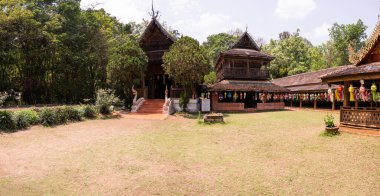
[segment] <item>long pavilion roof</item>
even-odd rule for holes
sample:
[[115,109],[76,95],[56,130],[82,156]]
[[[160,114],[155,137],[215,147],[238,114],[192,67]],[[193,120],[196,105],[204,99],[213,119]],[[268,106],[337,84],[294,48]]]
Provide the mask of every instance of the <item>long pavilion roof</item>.
[[[329,88],[327,84],[323,84],[321,79],[320,77],[326,74],[333,73],[339,71],[345,70],[354,66],[339,66],[341,67],[336,67],[324,69],[321,70],[304,73],[299,74],[281,78],[275,79],[272,82],[277,85],[284,87],[288,89],[292,92],[320,92],[325,91]],[[337,86],[333,85],[332,87],[334,90]]]
[[280,86],[274,84],[269,81],[257,81],[245,80],[247,81],[239,80],[223,80],[221,81],[210,86],[209,85],[209,90],[212,91],[243,91],[264,92],[288,92],[289,90]]

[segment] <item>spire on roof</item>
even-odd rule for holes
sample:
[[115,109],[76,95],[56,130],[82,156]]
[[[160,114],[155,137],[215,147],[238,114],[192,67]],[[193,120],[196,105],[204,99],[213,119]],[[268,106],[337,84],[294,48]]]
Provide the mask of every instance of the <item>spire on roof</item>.
[[152,12],[150,14],[152,18],[152,20],[156,20],[158,18],[159,12],[160,11],[155,11],[154,8],[154,1],[152,0]]

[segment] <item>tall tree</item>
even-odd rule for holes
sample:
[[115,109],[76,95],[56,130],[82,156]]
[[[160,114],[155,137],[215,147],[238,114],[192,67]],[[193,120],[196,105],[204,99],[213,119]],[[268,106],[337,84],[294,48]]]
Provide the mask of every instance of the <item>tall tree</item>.
[[111,51],[109,63],[107,68],[108,72],[108,79],[112,87],[120,94],[122,98],[126,98],[126,102],[131,101],[131,89],[133,85],[138,85],[143,77],[143,74],[146,69],[148,61],[148,58],[143,50],[139,46],[136,40],[132,36],[126,35],[121,35],[113,40],[114,46]]
[[189,93],[192,91],[193,97],[195,97],[195,85],[202,83],[205,75],[210,72],[209,60],[208,56],[204,48],[198,44],[200,43],[192,38],[186,36],[179,39],[171,46],[169,51],[164,54],[163,59],[163,66],[165,73],[169,75],[175,81],[183,86],[186,92]]
[[348,47],[349,44],[353,44],[352,45],[356,50],[362,47],[363,43],[367,36],[365,32],[367,28],[367,27],[363,22],[363,21],[359,19],[356,23],[350,24],[341,24],[335,23],[329,30],[331,39],[333,42],[334,46],[337,50],[338,52],[338,56],[336,57],[340,59],[341,60],[337,63],[340,65],[345,65],[349,64]]
[[207,41],[203,43],[203,45],[206,51],[212,66],[214,63],[214,62],[220,53],[225,51],[233,44],[237,41],[237,37],[227,33],[221,33],[217,34],[211,35],[207,37]]
[[270,64],[269,69],[273,78],[283,77],[309,71],[312,63],[312,57],[311,52],[314,55],[319,54],[312,50],[312,46],[308,40],[304,38],[299,35],[299,29],[294,33],[289,35],[284,33],[281,33],[278,40],[271,40],[269,44],[264,46],[263,51],[276,57]]

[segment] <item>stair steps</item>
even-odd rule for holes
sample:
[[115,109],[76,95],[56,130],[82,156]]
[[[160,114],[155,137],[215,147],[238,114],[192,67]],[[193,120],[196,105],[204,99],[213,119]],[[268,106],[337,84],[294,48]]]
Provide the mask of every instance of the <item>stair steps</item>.
[[139,114],[162,114],[163,112],[163,106],[165,102],[164,100],[152,99],[147,99],[139,109],[136,113]]

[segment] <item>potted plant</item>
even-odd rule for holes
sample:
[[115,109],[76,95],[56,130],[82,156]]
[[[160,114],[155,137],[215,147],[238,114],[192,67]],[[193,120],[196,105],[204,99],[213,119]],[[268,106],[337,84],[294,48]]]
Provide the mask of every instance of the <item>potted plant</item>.
[[327,133],[336,135],[337,134],[339,133],[339,127],[335,126],[334,122],[334,118],[332,114],[328,114],[324,119],[324,120],[326,127],[325,129]]

